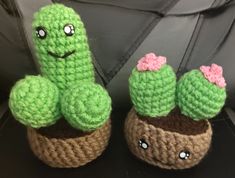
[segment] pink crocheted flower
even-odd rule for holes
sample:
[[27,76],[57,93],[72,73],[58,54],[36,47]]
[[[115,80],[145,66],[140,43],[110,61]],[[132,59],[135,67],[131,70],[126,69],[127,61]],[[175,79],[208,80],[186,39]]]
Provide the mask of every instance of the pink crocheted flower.
[[149,53],[147,54],[138,61],[137,68],[138,71],[156,71],[160,69],[165,63],[166,65],[166,57],[162,56],[157,56],[153,53]]
[[201,65],[200,70],[204,75],[204,76],[208,81],[217,85],[218,87],[223,88],[227,85],[226,84],[225,80],[223,76],[223,71],[222,67],[216,64],[212,64],[211,66],[202,66]]

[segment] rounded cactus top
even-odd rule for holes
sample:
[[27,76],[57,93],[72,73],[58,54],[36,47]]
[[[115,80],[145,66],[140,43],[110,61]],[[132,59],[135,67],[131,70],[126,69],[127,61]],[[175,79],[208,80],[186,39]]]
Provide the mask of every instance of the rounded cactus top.
[[94,76],[94,72],[92,62],[91,53],[89,47],[85,29],[80,17],[73,9],[65,6],[61,4],[52,4],[41,8],[38,12],[35,13],[32,25],[33,31],[33,40],[37,57],[40,65],[41,72],[43,76],[49,78],[61,91],[67,88],[77,82],[85,81],[84,82],[90,81],[92,82],[95,80]]
[[183,114],[195,120],[209,119],[215,117],[219,113],[225,102],[226,96],[226,92],[225,88],[226,84],[225,80],[223,76],[223,71],[222,67],[216,64],[212,64],[211,66],[201,66],[199,70],[193,70],[186,73],[182,76],[177,85],[176,96],[177,105],[178,105],[182,113]]
[[[55,57],[57,56],[61,60],[65,57],[63,52],[73,52],[75,46],[78,47],[86,38],[86,34],[84,26],[81,20],[79,15],[71,8],[65,6],[61,4],[53,4],[41,8],[38,12],[35,13],[32,25],[33,29],[33,38],[37,53],[41,54],[50,55]],[[40,55],[39,60],[42,60],[41,57]]]

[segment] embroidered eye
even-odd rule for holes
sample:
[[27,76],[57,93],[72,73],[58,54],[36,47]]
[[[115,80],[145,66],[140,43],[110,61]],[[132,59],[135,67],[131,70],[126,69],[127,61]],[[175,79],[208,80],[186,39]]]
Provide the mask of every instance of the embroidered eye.
[[36,30],[36,34],[38,38],[42,39],[46,38],[47,34],[47,33],[44,27],[37,27]]
[[189,158],[190,154],[190,152],[188,151],[181,151],[179,154],[179,158],[183,160],[187,160]]
[[75,29],[73,25],[71,24],[66,24],[64,27],[64,32],[67,36],[71,36],[75,33]]
[[146,150],[148,148],[148,144],[146,143],[144,139],[140,139],[138,142],[139,146],[143,149]]

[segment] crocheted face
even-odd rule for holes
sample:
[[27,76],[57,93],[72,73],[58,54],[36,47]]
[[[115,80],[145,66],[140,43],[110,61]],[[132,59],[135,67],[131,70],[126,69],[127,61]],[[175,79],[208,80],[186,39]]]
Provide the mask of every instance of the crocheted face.
[[136,117],[135,112],[130,112],[127,122],[125,127],[126,137],[129,147],[134,154],[139,158],[153,165],[159,166],[163,168],[172,169],[182,169],[189,168],[199,163],[201,159],[205,156],[209,148],[211,140],[211,129],[207,129],[206,132],[196,135],[188,135],[182,134],[175,132],[167,131],[160,128],[156,128],[154,125],[148,124],[141,120]]
[[[209,138],[204,140],[204,139],[191,138],[186,136],[177,137],[179,135],[169,132],[167,132],[165,138],[160,138],[157,134],[155,135],[150,136],[146,134],[140,135],[135,139],[136,148],[140,154],[139,156],[145,159],[146,161],[146,157],[151,160],[151,162],[164,168],[177,169],[183,169],[191,167],[199,162],[203,158],[207,151],[209,147],[203,147],[208,144]],[[171,143],[174,141],[166,140],[172,137],[176,138],[176,143]],[[161,139],[167,139],[165,140],[159,140]],[[204,146],[198,144],[204,144]],[[148,156],[151,155],[151,157]]]
[[57,85],[61,89],[68,87],[68,85],[76,81],[94,81],[93,67],[91,61],[91,56],[88,45],[87,41],[86,32],[83,24],[78,14],[75,13],[73,9],[64,6],[59,4],[54,4],[49,6],[43,7],[39,12],[35,14],[33,24],[33,39],[35,46],[36,53],[41,67],[41,71],[43,75],[47,77]]

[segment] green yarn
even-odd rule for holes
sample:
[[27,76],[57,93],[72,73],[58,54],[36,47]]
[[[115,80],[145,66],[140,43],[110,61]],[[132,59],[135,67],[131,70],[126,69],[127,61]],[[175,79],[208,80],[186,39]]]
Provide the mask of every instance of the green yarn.
[[182,76],[177,85],[177,93],[176,91],[177,104],[181,110],[181,112],[185,115],[190,117],[195,120],[207,119],[212,118],[219,113],[225,102],[226,96],[226,92],[224,88],[220,88],[214,84],[210,83],[207,79],[205,79],[201,71],[197,70],[192,70]]
[[[84,26],[78,14],[71,8],[66,7],[60,4],[52,4],[54,5],[49,5],[42,8],[34,15],[33,28],[33,39],[35,46],[36,52],[41,68],[42,75],[50,79],[54,83],[55,83],[60,90],[66,89],[69,85],[73,85],[73,83],[84,81],[89,81],[94,82],[94,73],[91,56]],[[70,24],[74,26],[73,32],[68,37],[64,30],[66,25]],[[38,29],[42,29],[46,32],[46,36],[42,38],[37,34]],[[62,56],[70,53],[71,52],[75,52],[71,54],[64,58]],[[60,56],[60,57],[55,57],[49,53]]]
[[160,70],[154,71],[138,71],[135,67],[133,70],[131,75],[129,79],[129,87],[131,99],[136,110],[140,114],[144,116],[156,117],[157,116],[166,116],[175,106],[175,98],[176,82],[176,78],[175,74],[173,70],[170,66],[165,64]]
[[[53,4],[41,8],[34,16],[32,27],[33,27],[33,40],[35,47],[36,55],[39,61],[42,77],[32,76],[19,81],[12,89],[10,99],[10,108],[15,118],[25,125],[36,128],[48,126],[55,123],[61,116],[60,105],[66,119],[73,127],[78,128],[84,131],[88,131],[93,130],[101,126],[109,117],[111,110],[111,100],[107,92],[100,86],[94,83],[95,81],[93,65],[85,28],[78,14],[72,9],[60,4]],[[61,95],[64,98],[61,100]]]
[[27,76],[26,78],[19,80],[16,84],[12,89],[10,95],[9,105],[12,112],[15,118],[21,123],[31,127],[36,128],[47,126],[54,124],[60,117],[59,104],[59,91],[57,87],[49,80],[40,76]]
[[66,119],[72,127],[80,129],[86,131],[90,131],[95,129],[101,126],[106,122],[110,115],[111,109],[111,100],[108,94],[101,86],[90,82],[85,83],[78,83],[65,91],[62,98],[61,103],[61,109]]

